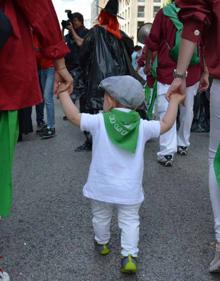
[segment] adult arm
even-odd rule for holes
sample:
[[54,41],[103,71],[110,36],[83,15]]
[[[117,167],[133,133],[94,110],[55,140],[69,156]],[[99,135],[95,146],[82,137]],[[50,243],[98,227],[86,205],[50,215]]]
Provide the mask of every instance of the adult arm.
[[149,36],[146,43],[147,45],[147,50],[145,54],[145,62],[146,60],[145,68],[144,70],[145,74],[150,74],[152,61],[153,59],[153,53],[158,52],[159,48],[160,48],[162,32],[161,30],[162,24],[163,12],[161,8],[158,13],[157,13],[153,23],[152,26]]
[[78,35],[73,27],[72,23],[70,22],[67,27],[67,29],[71,32],[73,39],[77,45],[77,46],[81,47],[84,41],[84,39]]
[[65,90],[71,93],[73,85],[73,80],[71,76],[67,71],[63,57],[69,52],[68,48],[63,40],[58,20],[51,0],[39,0],[35,1],[23,0],[15,0],[16,4],[16,8],[20,10],[26,19],[29,24],[34,30],[41,43],[42,50],[42,54],[46,57],[54,60],[54,64],[57,72],[55,82],[55,90],[56,92],[61,82],[62,84],[62,90]]
[[178,111],[178,108],[179,104],[183,102],[185,98],[185,95],[173,94],[170,99],[169,105],[167,111],[164,116],[163,118],[160,122],[160,133],[163,134],[170,130],[176,120]]
[[[189,1],[185,0],[176,0],[176,3],[181,9],[179,16],[184,25],[180,47],[179,57],[178,59],[176,71],[179,74],[185,74],[187,70],[193,54],[194,49],[198,42],[201,38],[205,25],[210,24],[211,16],[210,5],[210,1],[206,0],[193,0]],[[181,93],[185,93],[186,87],[186,82],[184,78],[175,78],[170,87],[167,94],[168,100],[172,94],[177,92]]]

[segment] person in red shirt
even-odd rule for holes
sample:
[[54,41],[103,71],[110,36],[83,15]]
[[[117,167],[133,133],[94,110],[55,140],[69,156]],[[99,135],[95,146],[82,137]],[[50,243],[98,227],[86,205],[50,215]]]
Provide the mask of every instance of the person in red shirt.
[[210,196],[214,215],[216,239],[217,240],[215,256],[209,267],[210,272],[220,272],[220,188],[220,144],[219,146],[220,138],[220,1],[208,0],[193,0],[189,1],[185,0],[176,0],[176,4],[181,8],[180,18],[183,22],[184,26],[178,61],[176,71],[178,75],[173,81],[167,95],[168,100],[172,94],[178,92],[184,93],[186,89],[186,71],[193,53],[193,50],[198,41],[202,40],[205,47],[204,54],[207,66],[206,71],[210,73],[210,76],[214,78],[210,93],[210,133],[209,156],[209,176]]
[[[40,103],[41,101],[41,95],[38,81],[36,59],[32,41],[31,28],[35,30],[38,35],[41,39],[43,44],[43,52],[46,57],[53,60],[57,72],[56,77],[56,91],[59,83],[60,89],[72,89],[72,79],[65,66],[64,60],[63,56],[69,52],[62,38],[58,21],[51,0],[40,0],[29,5],[29,0],[4,0],[0,2],[0,8],[8,18],[12,27],[12,34],[4,46],[0,50],[0,75],[1,79],[0,96],[0,155],[2,156],[0,164],[0,216],[4,217],[9,215],[11,207],[11,163],[14,147],[17,140],[17,110]],[[40,19],[37,14],[41,14]]]
[[[153,23],[150,34],[147,41],[148,53],[147,63],[151,61],[150,57],[153,52],[157,53],[158,64],[157,71],[157,108],[160,119],[163,118],[168,106],[168,102],[166,99],[166,93],[173,79],[173,72],[176,67],[176,61],[171,56],[170,52],[175,44],[177,29],[170,17],[166,15],[163,8],[159,10]],[[160,137],[160,150],[157,154],[158,160],[159,163],[165,166],[172,166],[174,155],[177,152],[182,155],[186,155],[190,142],[189,143],[191,126],[193,118],[193,107],[194,97],[197,92],[202,71],[202,67],[200,63],[190,66],[188,71],[187,82],[187,90],[185,106],[181,105],[180,108],[180,126],[177,133],[176,122],[168,132]],[[178,10],[173,2],[168,6],[177,17]],[[145,68],[149,69],[148,64]]]
[[[36,57],[32,42],[31,30],[34,30],[41,40],[43,52],[46,57],[53,60],[56,71],[56,76],[54,88],[56,92],[66,90],[71,93],[73,85],[73,81],[71,76],[65,66],[64,57],[69,51],[64,42],[61,33],[57,17],[51,0],[45,0],[31,1],[31,6],[29,0],[0,0],[0,10],[8,19],[11,25],[12,33],[5,44],[0,50],[0,75],[1,79],[0,94],[0,191],[0,217],[5,217],[9,216],[12,205],[12,178],[11,174],[13,155],[18,136],[18,110],[24,108],[37,104],[41,102],[41,95],[38,80]],[[8,275],[0,270],[0,280],[9,280]]]

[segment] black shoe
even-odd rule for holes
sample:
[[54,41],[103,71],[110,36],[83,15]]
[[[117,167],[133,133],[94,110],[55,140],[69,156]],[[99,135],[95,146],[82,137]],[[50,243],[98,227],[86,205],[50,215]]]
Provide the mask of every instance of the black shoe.
[[38,134],[43,133],[41,132],[47,128],[47,124],[44,123],[46,122],[41,122],[43,123],[38,124],[36,132]]
[[92,150],[92,144],[89,142],[85,142],[84,144],[78,147],[74,150],[75,152],[90,151]]
[[47,128],[44,130],[43,131],[40,135],[42,140],[43,139],[47,139],[51,138],[55,136],[55,128]]
[[171,155],[163,155],[165,156],[161,156],[158,158],[158,162],[162,165],[166,167],[170,167],[173,166],[173,156]]
[[178,146],[178,148],[177,153],[181,155],[182,156],[186,156],[188,152],[188,147],[182,146]]

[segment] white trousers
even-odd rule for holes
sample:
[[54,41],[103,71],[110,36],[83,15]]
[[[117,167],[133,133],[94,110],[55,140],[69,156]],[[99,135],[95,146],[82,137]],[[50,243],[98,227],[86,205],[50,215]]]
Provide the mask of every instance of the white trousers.
[[209,156],[209,182],[210,196],[213,210],[215,225],[216,240],[220,243],[220,188],[217,183],[215,174],[214,170],[213,161],[214,160],[217,149],[220,142],[220,80],[213,80],[213,83],[211,88],[210,97],[210,133]]
[[110,238],[110,229],[111,221],[113,213],[113,209],[116,208],[118,216],[118,224],[121,231],[121,256],[126,256],[131,255],[137,258],[139,250],[138,248],[139,236],[139,224],[140,226],[139,217],[139,211],[141,204],[129,205],[112,204],[98,201],[94,200],[91,200],[92,210],[92,214],[93,216],[92,221],[95,234],[95,241],[100,244],[105,244],[109,242]]
[[[177,151],[177,146],[181,146],[190,147],[190,137],[191,127],[193,119],[193,114],[194,96],[196,95],[198,88],[198,82],[192,86],[187,87],[185,104],[180,106],[179,111],[180,109],[180,126],[178,132],[176,130],[176,121],[170,130],[164,134],[160,136],[160,151],[157,153],[158,157],[166,155],[174,155]],[[157,101],[157,109],[160,120],[163,118],[167,110],[169,104],[166,98],[166,94],[169,87],[169,85],[163,85],[159,82],[159,91]],[[164,88],[164,92],[161,93],[161,89],[163,91]]]

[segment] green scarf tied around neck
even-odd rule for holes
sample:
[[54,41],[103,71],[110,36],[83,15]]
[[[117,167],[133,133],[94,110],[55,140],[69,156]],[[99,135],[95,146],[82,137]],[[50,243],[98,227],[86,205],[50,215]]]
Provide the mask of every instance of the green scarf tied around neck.
[[139,114],[135,111],[127,111],[129,112],[122,111],[115,109],[113,109],[109,112],[103,113],[105,126],[108,135],[111,141],[120,148],[129,152],[134,153],[135,153],[137,145],[138,138],[139,132],[140,117]]
[[220,144],[219,144],[216,154],[214,161],[214,168],[217,181],[219,188],[220,186]]

